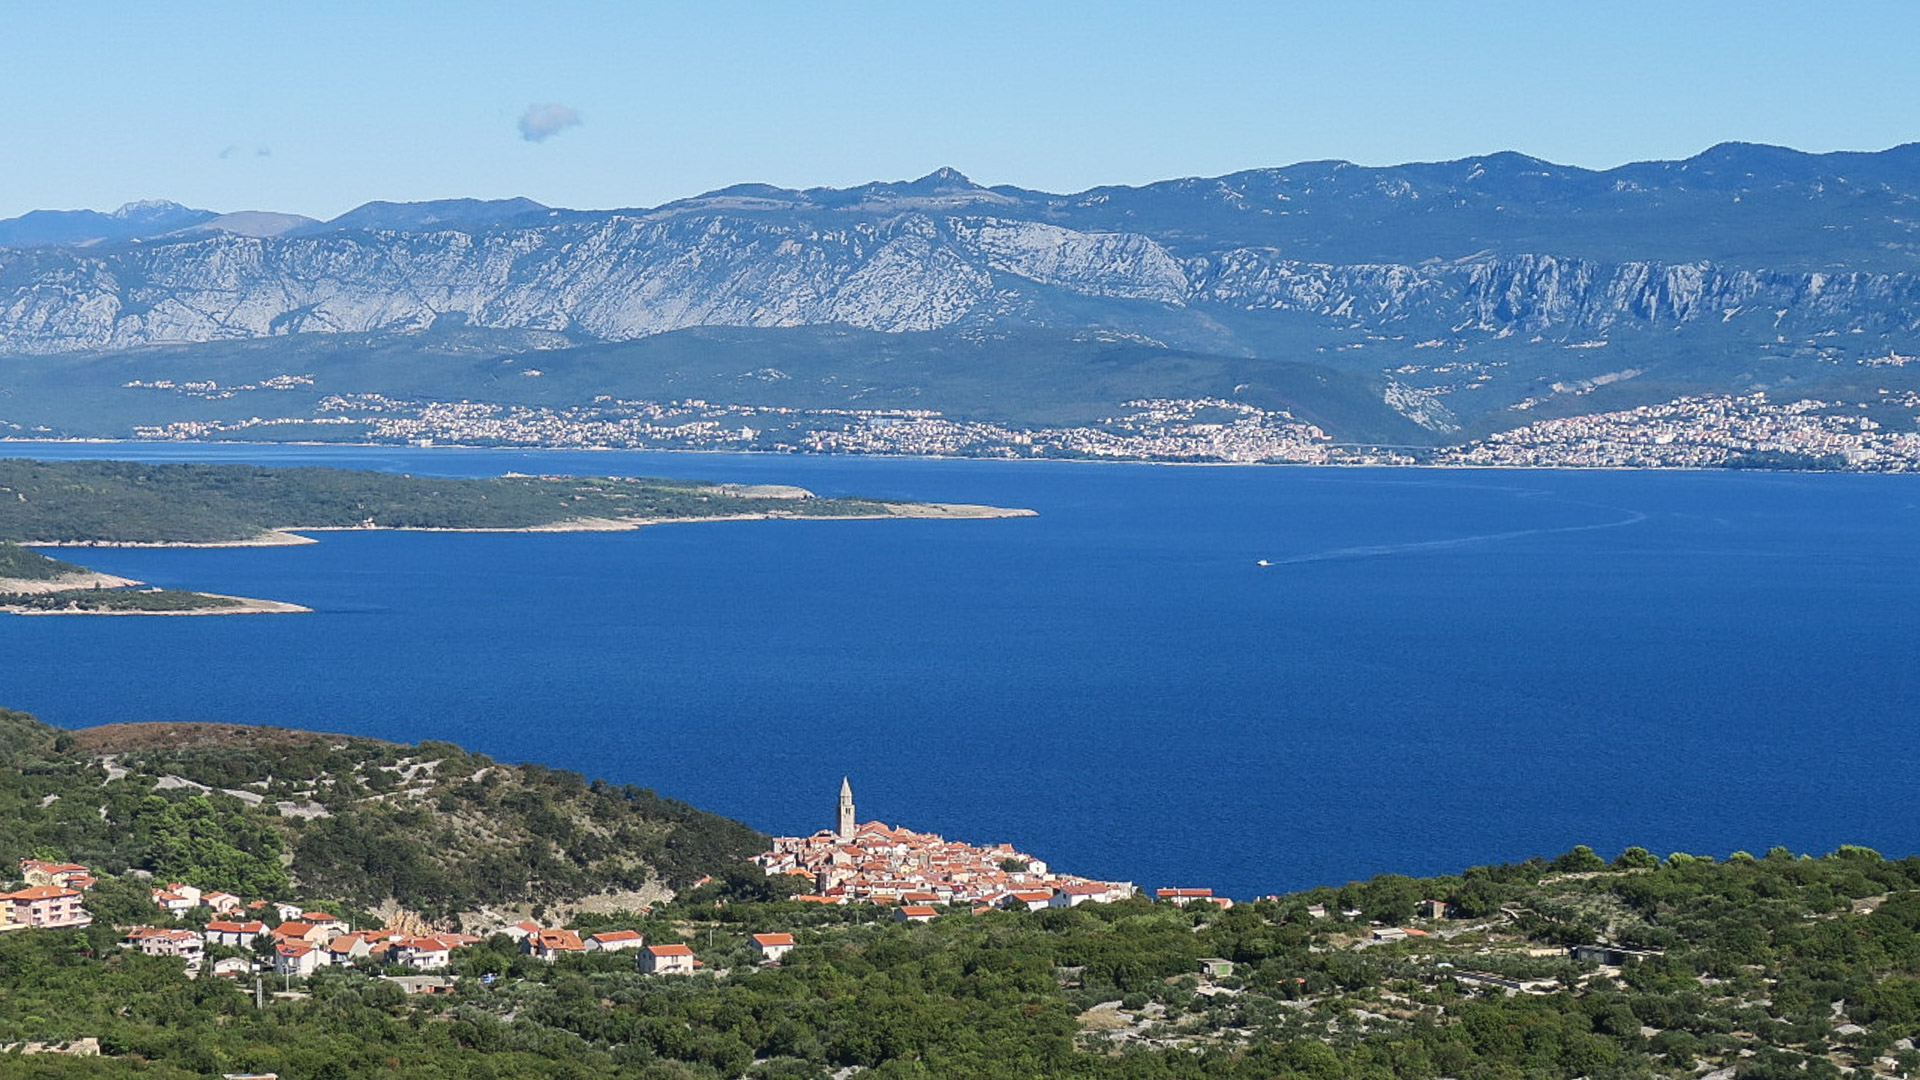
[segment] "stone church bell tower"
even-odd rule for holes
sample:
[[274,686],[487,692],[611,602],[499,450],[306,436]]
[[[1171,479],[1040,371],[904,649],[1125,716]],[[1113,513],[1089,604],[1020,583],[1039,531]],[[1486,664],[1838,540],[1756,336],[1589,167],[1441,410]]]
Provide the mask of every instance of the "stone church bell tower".
[[844,776],[838,799],[837,812],[836,837],[843,842],[852,840],[856,832],[855,813],[855,806],[849,782]]

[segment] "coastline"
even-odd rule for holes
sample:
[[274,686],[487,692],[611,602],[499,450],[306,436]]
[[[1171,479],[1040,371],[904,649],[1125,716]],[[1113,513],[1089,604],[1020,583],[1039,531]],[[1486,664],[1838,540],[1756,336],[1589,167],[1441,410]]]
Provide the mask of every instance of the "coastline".
[[[204,439],[68,438],[24,438],[0,435],[0,452],[10,444],[71,446],[331,448],[489,452],[633,453],[720,457],[727,456],[942,462],[978,462],[1191,468],[1309,469],[1313,470],[1386,469],[1509,472],[1626,472],[1735,473],[1746,472],[1812,475],[1894,476],[1914,475],[1915,470],[1756,468],[1732,468],[1709,465],[1640,465],[1522,464],[1443,462],[1342,462],[1191,460],[1103,457],[1001,457],[993,455],[793,452],[746,448],[706,448],[437,443],[427,448],[390,443],[337,441],[263,441]],[[252,546],[253,542],[238,541],[194,546]],[[531,531],[524,529],[457,530],[462,531]],[[35,546],[75,546],[79,545],[31,544]],[[159,544],[117,546],[178,546]]]
[[40,595],[77,589],[118,589],[144,585],[142,581],[91,571],[72,573],[49,579],[25,579],[0,577],[0,595]]
[[47,547],[60,548],[228,548],[294,546],[317,543],[315,539],[281,529],[274,529],[251,538],[213,541],[117,541],[57,540],[51,541],[29,540],[19,541],[20,546],[35,548]]
[[79,609],[57,610],[35,609],[0,603],[0,612],[23,616],[123,616],[146,617],[240,615],[257,614],[310,613],[313,609],[300,605],[278,601],[185,590],[197,596],[237,601],[236,605],[219,607],[161,611],[147,610],[99,610]]
[[[214,541],[19,541],[25,547],[81,548],[188,549],[294,546],[321,542],[305,533],[393,532],[511,534],[631,531],[655,525],[752,520],[825,521],[913,519],[928,520],[967,520],[1038,516],[1036,510],[975,504],[911,502],[888,505],[887,512],[837,515],[811,515],[774,511],[759,513],[713,515],[701,517],[635,518],[582,517],[529,526],[499,527],[324,526],[318,527],[291,526],[273,529],[254,538]],[[89,576],[118,583],[100,587],[120,587],[142,583],[105,575]],[[59,591],[55,589],[5,589],[6,582],[0,579],[0,592]],[[59,588],[92,587],[85,582]]]

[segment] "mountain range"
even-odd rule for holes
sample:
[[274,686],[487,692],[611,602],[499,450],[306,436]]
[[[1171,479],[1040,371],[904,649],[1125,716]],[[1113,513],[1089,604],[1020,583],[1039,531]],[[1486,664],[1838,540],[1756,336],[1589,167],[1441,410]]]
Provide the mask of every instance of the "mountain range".
[[[1444,442],[1533,420],[1704,393],[1809,393],[1912,388],[1920,346],[1920,142],[1873,153],[1813,153],[1729,142],[1689,159],[1587,171],[1513,153],[1381,168],[1328,161],[1064,195],[976,184],[950,168],[907,182],[796,190],[746,183],[651,208],[580,212],[521,199],[368,204],[327,222],[264,212],[225,215],[154,201],[111,212],[37,211],[0,224],[0,420],[69,433],[117,434],[136,418],[108,392],[141,378],[251,380],[297,370],[320,391],[455,396],[562,404],[603,396],[716,399],[757,405],[911,407],[1000,423],[1091,422],[1130,398],[1238,398],[1316,421],[1339,437]],[[500,389],[495,365],[513,358],[549,378]],[[43,400],[57,386],[99,408]]]

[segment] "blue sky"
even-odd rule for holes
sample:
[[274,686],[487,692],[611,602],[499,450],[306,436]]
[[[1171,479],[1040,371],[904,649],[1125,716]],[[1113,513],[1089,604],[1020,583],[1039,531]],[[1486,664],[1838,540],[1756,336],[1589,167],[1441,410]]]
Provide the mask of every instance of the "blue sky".
[[[1920,35],[1920,2],[1864,0],[1848,4],[1610,0],[1606,3],[1431,2],[1257,3],[817,3],[407,2],[271,5],[205,0],[161,4],[103,0],[84,5],[20,4],[5,13],[0,91],[12,106],[8,150],[0,161],[0,218],[35,208],[106,208],[154,196],[218,210],[275,209],[329,218],[365,201],[524,195],[549,204],[586,208],[650,205],[745,180],[799,187],[910,178],[949,164],[980,181],[1062,191],[1336,157],[1371,164],[1455,158],[1507,148],[1587,168],[1690,155],[1721,140],[1769,142],[1807,150],[1878,149],[1920,138],[1920,68],[1908,55]],[[563,110],[525,139],[518,125],[532,105]]]

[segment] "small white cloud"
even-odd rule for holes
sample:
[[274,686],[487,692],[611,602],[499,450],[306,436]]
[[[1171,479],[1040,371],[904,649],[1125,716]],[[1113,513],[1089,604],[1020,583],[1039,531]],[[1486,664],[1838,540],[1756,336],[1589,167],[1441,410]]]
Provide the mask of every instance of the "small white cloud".
[[567,128],[582,124],[581,116],[575,109],[556,103],[530,105],[518,122],[518,128],[524,141],[542,142]]

